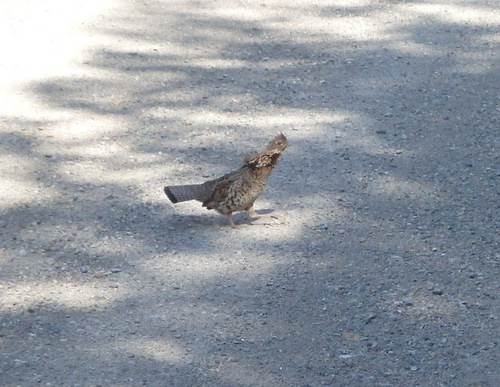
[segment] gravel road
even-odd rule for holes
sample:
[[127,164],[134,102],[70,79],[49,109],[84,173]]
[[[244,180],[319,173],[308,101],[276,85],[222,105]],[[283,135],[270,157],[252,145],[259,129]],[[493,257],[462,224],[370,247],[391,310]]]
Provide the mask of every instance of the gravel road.
[[[443,386],[492,387],[500,385],[500,10],[497,0],[316,0],[211,1],[5,0],[0,3],[0,297],[0,386],[312,386]],[[234,216],[241,229],[230,229],[225,218],[192,202],[172,205],[162,192],[164,185],[202,182],[240,167],[245,156],[261,148],[280,130],[291,142],[255,208],[274,217],[250,221],[244,213]]]

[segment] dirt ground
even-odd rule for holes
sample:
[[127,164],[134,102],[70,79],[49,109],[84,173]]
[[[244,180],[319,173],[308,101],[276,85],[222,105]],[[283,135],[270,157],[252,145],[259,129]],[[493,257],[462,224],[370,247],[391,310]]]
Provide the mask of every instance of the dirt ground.
[[[497,0],[323,0],[201,1],[5,0],[0,5],[0,385],[5,386],[449,386],[500,386],[500,129],[500,10]],[[192,202],[172,205],[162,192],[163,185],[203,182],[239,167],[244,157],[266,144],[279,130],[286,134],[291,143],[255,207],[276,217],[250,221],[244,213],[234,216],[241,229],[230,229],[225,218]]]

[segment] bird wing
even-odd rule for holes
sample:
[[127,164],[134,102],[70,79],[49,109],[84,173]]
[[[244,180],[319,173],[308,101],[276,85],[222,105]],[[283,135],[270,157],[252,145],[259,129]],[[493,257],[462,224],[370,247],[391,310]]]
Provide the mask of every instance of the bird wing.
[[244,167],[236,171],[227,174],[215,180],[205,183],[213,185],[211,197],[204,202],[203,201],[203,206],[209,209],[217,208],[217,206],[225,202],[227,198],[233,196],[244,179],[245,171]]

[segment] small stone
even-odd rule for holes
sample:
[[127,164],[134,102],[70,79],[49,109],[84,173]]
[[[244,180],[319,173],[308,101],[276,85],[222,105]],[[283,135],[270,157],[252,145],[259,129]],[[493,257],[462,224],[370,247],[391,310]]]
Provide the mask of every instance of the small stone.
[[413,304],[413,300],[410,298],[405,298],[401,301],[403,301],[404,305],[408,306],[412,306]]
[[443,293],[443,289],[439,288],[440,287],[435,287],[434,289],[433,287],[432,294],[437,295],[442,295]]
[[374,313],[372,313],[366,318],[365,323],[366,324],[368,324],[377,318],[377,315]]

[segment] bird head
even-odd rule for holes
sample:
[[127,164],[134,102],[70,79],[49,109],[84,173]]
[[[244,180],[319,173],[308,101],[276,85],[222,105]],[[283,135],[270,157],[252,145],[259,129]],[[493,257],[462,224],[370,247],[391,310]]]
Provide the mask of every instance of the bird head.
[[281,153],[289,146],[289,143],[287,139],[284,134],[280,132],[266,147],[264,151],[266,153],[270,151],[272,152]]

